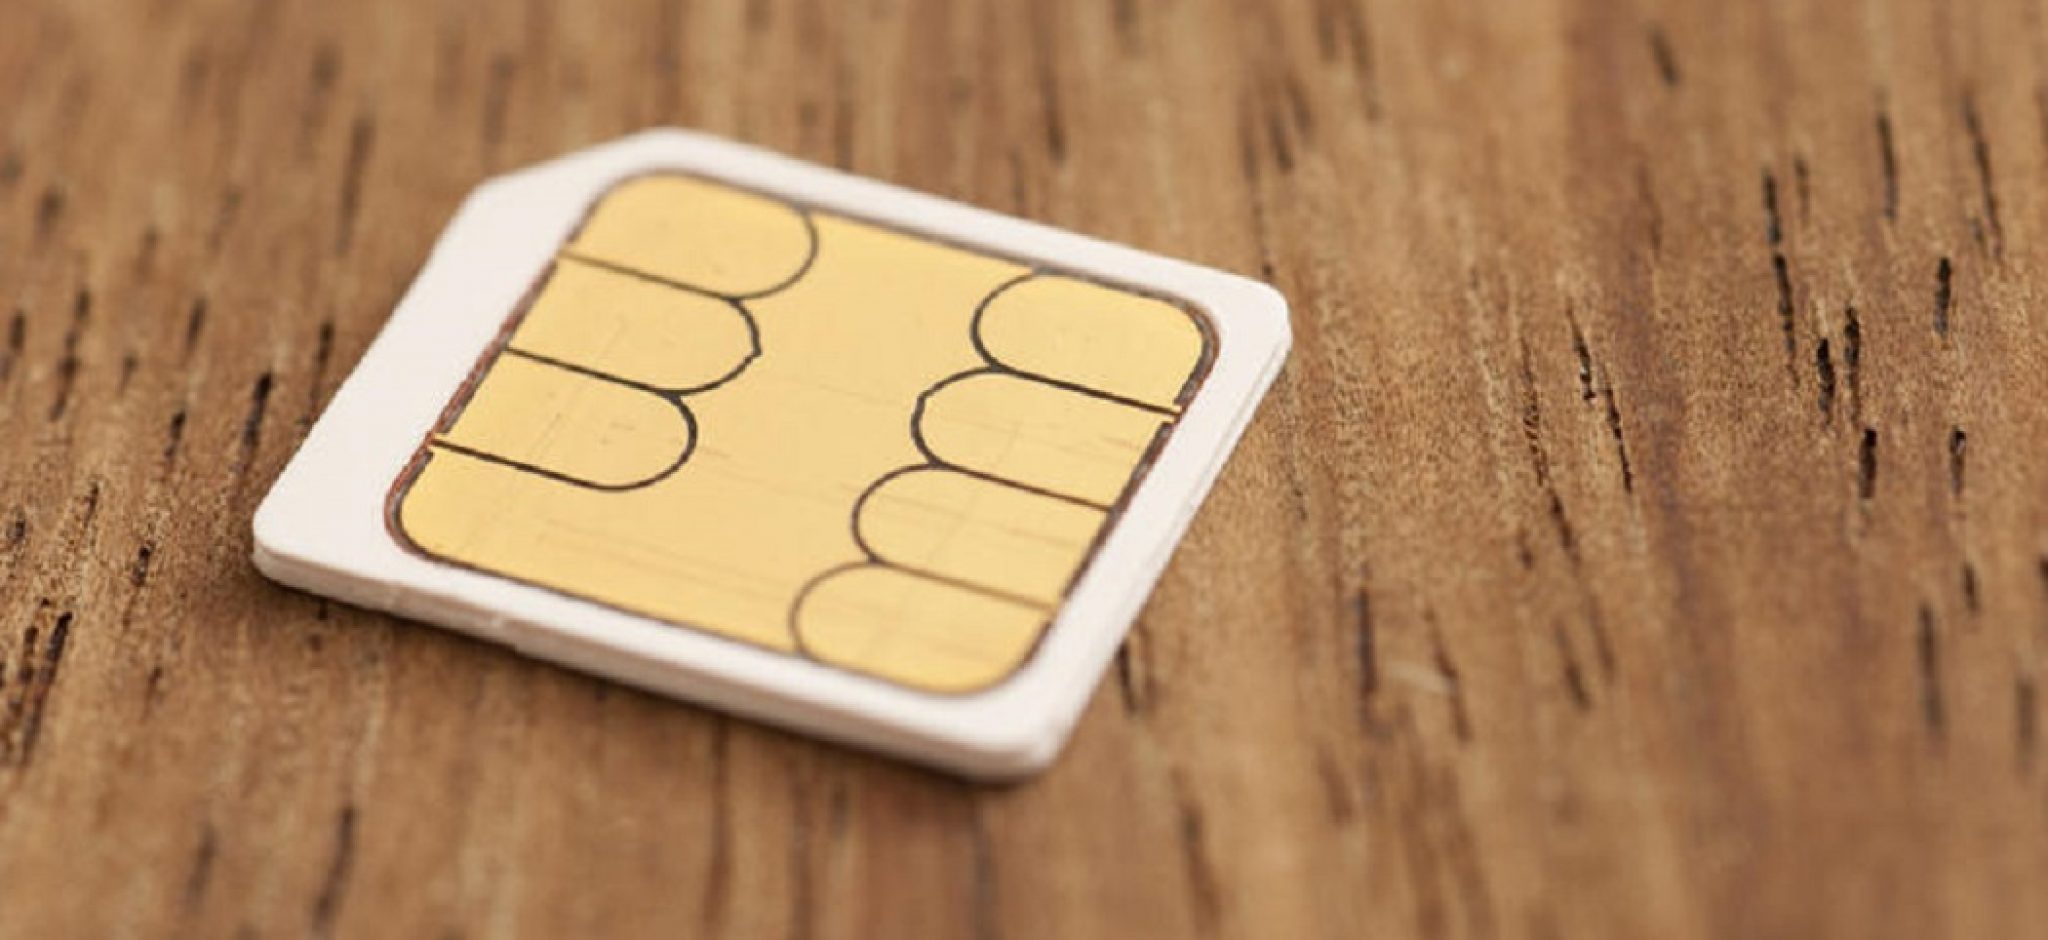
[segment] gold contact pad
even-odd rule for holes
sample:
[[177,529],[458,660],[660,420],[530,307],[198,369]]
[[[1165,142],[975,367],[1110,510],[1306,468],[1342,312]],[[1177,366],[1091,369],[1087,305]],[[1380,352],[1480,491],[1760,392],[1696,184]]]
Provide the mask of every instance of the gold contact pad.
[[1002,681],[1029,656],[1133,484],[1171,428],[1208,355],[1209,337],[1191,313],[1160,300],[678,174],[623,183],[598,203],[393,492],[393,526],[407,544],[431,557],[919,689],[964,693]]

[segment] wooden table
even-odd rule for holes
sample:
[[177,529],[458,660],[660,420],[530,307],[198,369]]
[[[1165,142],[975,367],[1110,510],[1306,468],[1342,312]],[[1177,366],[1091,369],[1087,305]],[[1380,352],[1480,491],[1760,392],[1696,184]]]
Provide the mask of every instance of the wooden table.
[[[2029,937],[2048,927],[2048,9],[2025,0],[1167,2],[267,3],[237,0],[8,0],[0,9],[0,934],[927,937]],[[658,123],[703,128],[872,176],[1274,281],[1295,303],[1296,353],[1056,768],[1007,790],[969,785],[584,678],[479,643],[273,587],[248,564],[252,507],[370,340],[465,191],[490,175]]]

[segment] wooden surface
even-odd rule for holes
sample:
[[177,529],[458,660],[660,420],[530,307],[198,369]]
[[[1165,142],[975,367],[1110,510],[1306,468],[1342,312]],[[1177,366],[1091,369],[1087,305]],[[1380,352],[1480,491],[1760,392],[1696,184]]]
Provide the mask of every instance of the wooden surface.
[[[2048,10],[2031,0],[1169,2],[335,3],[8,0],[0,9],[0,934],[664,936],[2028,937],[2048,927],[2048,556]],[[480,644],[275,588],[248,565],[250,512],[323,402],[364,350],[463,193],[489,175],[655,123],[699,127],[918,188],[1274,281],[1296,304],[1296,354],[1054,771],[1009,790],[971,786],[589,680]]]

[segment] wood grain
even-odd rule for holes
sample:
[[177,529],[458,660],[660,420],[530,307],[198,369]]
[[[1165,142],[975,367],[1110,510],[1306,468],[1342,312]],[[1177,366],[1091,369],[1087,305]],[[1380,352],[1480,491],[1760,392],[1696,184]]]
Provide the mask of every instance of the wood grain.
[[[2048,11],[2036,0],[1058,2],[263,3],[252,0],[10,0],[0,8],[0,840],[0,935],[79,935],[1871,937],[2024,937],[2048,932],[2048,330]],[[1018,788],[983,789],[609,686],[466,640],[275,588],[248,565],[250,512],[308,424],[367,345],[464,192],[489,175],[657,123],[702,128],[910,186],[1275,281],[1296,304],[1297,352],[1056,769]]]

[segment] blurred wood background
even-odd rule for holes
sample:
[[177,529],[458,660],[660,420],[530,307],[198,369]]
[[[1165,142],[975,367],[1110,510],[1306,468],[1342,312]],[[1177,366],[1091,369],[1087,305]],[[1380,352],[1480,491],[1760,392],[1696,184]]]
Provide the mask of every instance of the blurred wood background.
[[[1646,0],[949,3],[945,0],[539,3],[6,0],[0,22],[0,935],[1017,937],[2027,937],[2048,929],[2048,145],[2048,10],[2037,0]],[[250,512],[321,406],[372,338],[464,192],[490,175],[653,124],[697,127],[995,209],[1273,280],[1296,304],[1297,352],[1055,770],[1007,790],[965,784],[590,680],[477,643],[273,587],[248,564]]]

